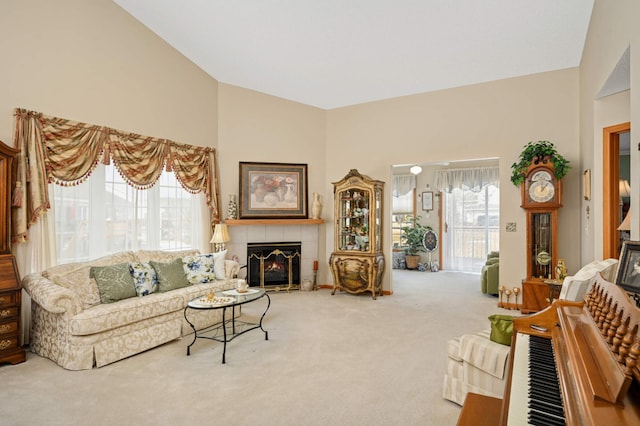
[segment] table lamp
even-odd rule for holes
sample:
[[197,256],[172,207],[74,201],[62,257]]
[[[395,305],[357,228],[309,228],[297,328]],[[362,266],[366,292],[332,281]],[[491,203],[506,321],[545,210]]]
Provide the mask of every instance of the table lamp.
[[225,246],[227,242],[231,241],[231,239],[228,230],[227,225],[223,223],[220,223],[215,225],[213,237],[210,241],[210,243],[214,244],[215,252],[219,252],[225,250]]

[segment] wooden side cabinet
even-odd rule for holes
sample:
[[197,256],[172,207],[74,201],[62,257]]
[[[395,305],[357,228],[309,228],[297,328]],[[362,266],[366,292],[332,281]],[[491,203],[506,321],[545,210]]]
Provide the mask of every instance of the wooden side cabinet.
[[370,291],[374,300],[382,291],[382,280],[385,264],[382,248],[383,182],[361,175],[357,170],[353,169],[342,180],[333,183],[334,187],[334,215],[335,219],[334,236],[335,246],[330,258],[330,265],[334,282],[333,295],[338,289],[354,294]]
[[21,291],[21,284],[15,259],[10,250],[11,218],[11,191],[13,187],[13,170],[14,158],[18,153],[18,151],[0,142],[0,363],[10,363],[15,364],[26,361],[25,353],[20,344]]

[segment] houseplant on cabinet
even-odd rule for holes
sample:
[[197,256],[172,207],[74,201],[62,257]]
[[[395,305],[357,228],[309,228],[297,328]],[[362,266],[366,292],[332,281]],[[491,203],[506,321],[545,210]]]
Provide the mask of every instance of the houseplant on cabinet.
[[404,244],[403,244],[407,269],[417,269],[420,258],[419,252],[424,252],[426,251],[423,245],[423,239],[425,234],[428,230],[432,230],[432,227],[423,225],[418,222],[419,217],[417,217],[412,221],[414,222],[413,226],[406,226],[401,228],[401,239]]

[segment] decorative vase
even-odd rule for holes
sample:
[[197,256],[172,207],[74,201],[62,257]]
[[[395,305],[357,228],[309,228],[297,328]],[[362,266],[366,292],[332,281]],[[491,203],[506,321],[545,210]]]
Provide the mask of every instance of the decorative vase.
[[278,195],[274,192],[268,192],[264,197],[264,202],[269,206],[275,206],[279,200]]
[[557,266],[556,264],[555,270],[556,280],[559,281],[563,281],[566,276],[567,276],[567,272],[566,268],[565,259],[558,259]]
[[227,215],[229,219],[237,219],[237,205],[236,196],[234,195],[230,195],[229,198],[229,202],[227,210]]
[[260,183],[258,183],[256,188],[254,192],[256,202],[263,202],[266,194],[266,190],[264,188],[264,184]]
[[313,220],[314,219],[320,219],[322,211],[323,205],[320,194],[316,192],[314,192],[314,199],[312,207],[312,211],[311,211]]
[[296,199],[297,195],[294,190],[295,185],[291,184],[286,184],[287,190],[287,191],[284,196],[284,200],[287,202],[294,202]]

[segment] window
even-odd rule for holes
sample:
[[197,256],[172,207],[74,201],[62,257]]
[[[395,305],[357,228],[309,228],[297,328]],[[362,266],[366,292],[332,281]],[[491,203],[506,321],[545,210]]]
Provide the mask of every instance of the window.
[[148,190],[138,190],[128,185],[113,165],[99,165],[88,180],[79,185],[66,187],[58,185],[50,185],[52,196],[56,227],[56,245],[59,263],[83,261],[125,250],[150,249],[176,250],[196,247],[195,236],[203,223],[200,213],[200,196],[191,194],[182,188],[172,172],[163,172],[159,182]]
[[413,226],[413,219],[415,215],[415,189],[406,194],[392,197],[392,239],[393,247],[398,249],[403,247],[403,242],[401,239],[401,229],[406,226]]
[[479,272],[486,261],[486,257],[489,252],[499,250],[499,187],[492,185],[486,185],[478,192],[455,188],[445,195],[445,214],[448,231],[445,236],[443,256],[447,269],[459,271],[474,272]]

